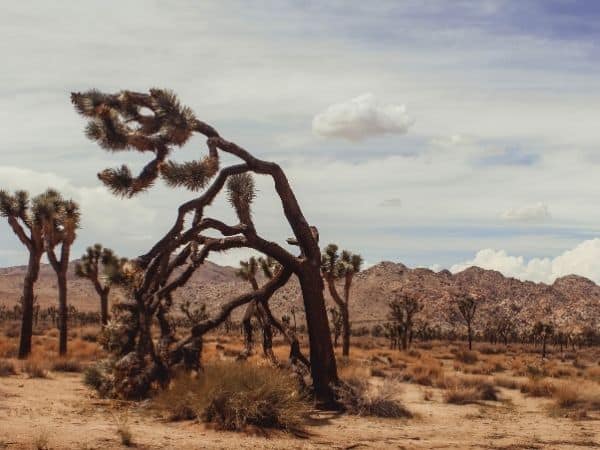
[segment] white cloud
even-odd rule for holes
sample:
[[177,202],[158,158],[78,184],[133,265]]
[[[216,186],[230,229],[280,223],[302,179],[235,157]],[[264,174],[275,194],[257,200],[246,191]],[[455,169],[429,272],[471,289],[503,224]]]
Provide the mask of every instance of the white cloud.
[[331,105],[326,109],[315,116],[312,123],[312,128],[315,133],[323,136],[343,138],[349,140],[358,141],[373,136],[388,134],[405,134],[415,121],[407,114],[405,105],[385,104],[381,102],[371,93],[366,93],[348,101]]
[[383,207],[398,208],[402,206],[402,200],[399,198],[395,197],[393,198],[389,198],[382,201],[379,205],[379,206]]
[[540,202],[534,204],[517,207],[506,210],[501,214],[501,218],[512,221],[531,222],[535,222],[547,220],[551,218],[551,215],[547,204]]
[[506,276],[510,276],[523,280],[551,283],[557,278],[567,275],[574,274],[586,277],[600,284],[600,238],[596,238],[584,241],[575,247],[554,258],[533,258],[527,261],[521,256],[512,256],[503,250],[485,249],[478,252],[472,260],[453,265],[450,269],[454,274],[471,266],[476,266],[486,269],[499,271]]

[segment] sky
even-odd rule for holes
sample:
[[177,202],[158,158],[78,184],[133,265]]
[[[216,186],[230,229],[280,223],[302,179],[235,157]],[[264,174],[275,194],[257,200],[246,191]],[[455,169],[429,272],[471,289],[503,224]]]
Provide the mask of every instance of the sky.
[[[127,163],[139,169],[145,160],[137,155],[107,153],[83,136],[84,121],[71,108],[68,93],[94,88],[109,92],[127,89],[141,91],[154,87],[170,88],[205,121],[257,156],[283,165],[309,222],[319,227],[322,245],[332,242],[363,255],[368,266],[387,259],[411,266],[457,271],[474,264],[523,279],[549,282],[572,272],[600,282],[600,125],[600,3],[582,0],[365,1],[89,1],[6,1],[0,2],[0,124],[0,189],[27,189],[34,195],[52,186],[81,203],[84,223],[73,251],[73,258],[97,241],[130,258],[144,252],[171,226],[178,205],[194,194],[160,185],[133,199],[114,198],[95,177],[101,169]],[[282,242],[290,233],[269,179],[257,178],[258,196],[253,210],[261,235]],[[0,223],[0,266],[26,264],[27,254],[3,219]],[[203,139],[194,139],[173,155],[179,162],[204,156]],[[222,198],[211,209],[211,215],[233,222],[235,216]],[[216,263],[234,264],[247,254],[237,252],[214,256]]]

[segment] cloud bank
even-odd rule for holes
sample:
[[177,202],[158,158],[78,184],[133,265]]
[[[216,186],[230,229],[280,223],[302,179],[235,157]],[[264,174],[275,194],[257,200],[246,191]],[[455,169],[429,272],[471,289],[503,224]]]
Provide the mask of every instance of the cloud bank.
[[372,93],[366,93],[348,101],[331,105],[314,117],[312,124],[313,132],[321,136],[341,138],[353,141],[359,141],[371,137],[386,134],[405,134],[415,121],[407,114],[405,105],[383,104]]
[[553,283],[557,278],[567,275],[574,274],[586,277],[600,285],[600,238],[596,238],[584,241],[575,247],[554,258],[533,258],[527,261],[523,256],[511,256],[505,250],[486,249],[480,250],[472,260],[453,265],[449,270],[454,273],[461,271],[471,266],[476,266],[486,269],[500,271],[503,275],[514,277],[521,280],[529,280],[538,282]]
[[511,221],[530,222],[534,222],[547,220],[551,218],[551,215],[547,204],[540,202],[534,204],[508,209],[501,214],[502,219]]

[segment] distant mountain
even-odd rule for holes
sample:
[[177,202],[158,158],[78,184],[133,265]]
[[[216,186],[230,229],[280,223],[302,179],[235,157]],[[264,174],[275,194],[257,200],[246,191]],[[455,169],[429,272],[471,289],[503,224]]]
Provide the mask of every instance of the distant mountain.
[[[518,326],[526,326],[540,319],[552,319],[558,327],[579,328],[589,326],[600,329],[600,287],[590,280],[576,275],[570,275],[558,279],[551,285],[519,280],[504,276],[496,271],[472,267],[455,274],[445,270],[438,272],[422,268],[411,269],[399,263],[382,262],[356,275],[351,294],[351,317],[355,327],[363,325],[369,327],[380,321],[386,320],[391,292],[398,288],[408,288],[423,298],[424,308],[422,316],[432,323],[447,326],[448,312],[452,310],[450,292],[459,289],[478,293],[482,299],[478,315],[480,327],[484,326],[484,319],[499,311],[508,312]],[[198,269],[187,285],[177,291],[175,299],[187,298],[207,303],[209,311],[216,309],[223,302],[250,289],[249,284],[235,277],[235,269],[207,262],[204,266]],[[68,277],[70,303],[82,310],[98,309],[99,301],[90,283],[74,276],[72,262]],[[18,301],[26,268],[22,267],[0,268],[0,303],[13,304]],[[270,301],[276,315],[288,314],[295,305],[297,320],[301,320],[303,315],[298,283],[294,278]],[[42,308],[56,303],[56,278],[49,266],[43,265],[36,291]],[[333,303],[326,292],[327,302]],[[239,318],[241,311],[237,311],[235,317]]]

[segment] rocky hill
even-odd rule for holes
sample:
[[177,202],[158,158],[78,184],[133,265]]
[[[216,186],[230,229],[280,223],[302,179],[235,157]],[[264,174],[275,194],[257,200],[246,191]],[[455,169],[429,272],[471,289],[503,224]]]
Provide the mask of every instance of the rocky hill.
[[[353,285],[351,303],[351,316],[355,326],[371,326],[386,319],[390,299],[394,290],[400,288],[410,289],[421,297],[425,306],[421,315],[431,322],[445,327],[452,308],[450,292],[458,289],[476,292],[482,299],[479,311],[479,327],[484,326],[484,319],[502,311],[506,312],[520,325],[528,325],[541,318],[551,318],[559,327],[576,328],[590,326],[596,329],[600,328],[600,287],[588,279],[574,275],[559,278],[551,285],[523,281],[503,276],[500,272],[472,267],[453,275],[447,270],[436,272],[421,268],[411,269],[399,263],[382,262],[356,275]],[[187,298],[207,303],[210,311],[234,296],[247,291],[250,286],[235,277],[235,268],[224,267],[208,262],[196,272],[188,284],[177,292],[176,299]],[[99,301],[90,283],[75,276],[71,267],[68,279],[70,302],[80,310],[97,310]],[[0,268],[0,304],[14,304],[19,298],[26,267]],[[293,280],[277,293],[271,302],[273,310],[277,315],[289,314],[294,306],[298,322],[302,319],[302,306],[297,282]],[[56,303],[56,279],[50,267],[46,265],[42,268],[36,291],[42,308]]]

